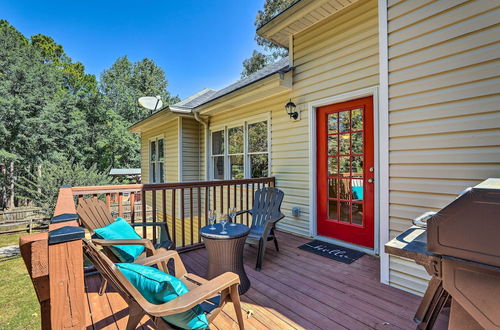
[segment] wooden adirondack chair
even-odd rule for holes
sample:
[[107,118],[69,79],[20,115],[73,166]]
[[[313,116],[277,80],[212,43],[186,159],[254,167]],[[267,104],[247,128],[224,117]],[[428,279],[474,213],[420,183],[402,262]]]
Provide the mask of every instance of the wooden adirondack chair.
[[278,221],[284,218],[284,216],[281,212],[280,208],[284,197],[284,192],[274,187],[266,187],[257,190],[254,195],[254,203],[252,209],[238,212],[237,215],[247,213],[252,214],[252,223],[249,234],[245,243],[252,244],[258,244],[259,247],[257,260],[255,269],[259,271],[261,270],[264,258],[267,241],[273,240],[277,251],[279,251],[278,242],[275,233],[275,226]]
[[[91,198],[87,198],[80,201],[77,208],[77,213],[82,224],[93,234],[95,229],[103,227],[114,222],[115,220],[112,216],[110,211],[106,204],[102,201]],[[171,239],[167,227],[167,223],[163,222],[138,222],[136,223],[130,223],[133,227],[144,226],[156,226],[160,228],[160,241],[154,245],[154,249],[164,249],[166,250],[175,249],[175,244]],[[137,245],[145,245],[146,243],[141,240],[137,240]],[[118,260],[114,258],[110,255],[113,261],[117,262]],[[144,257],[144,254],[139,257],[140,258]]]
[[149,315],[160,329],[170,329],[174,328],[160,317],[180,313],[200,304],[205,312],[210,323],[214,320],[228,301],[232,300],[240,329],[244,329],[243,318],[238,290],[239,277],[236,273],[227,272],[209,281],[198,276],[187,272],[177,252],[172,250],[159,252],[152,256],[141,260],[135,263],[149,266],[156,265],[160,268],[171,260],[174,262],[175,274],[171,274],[182,281],[188,287],[189,292],[169,302],[159,305],[148,302],[142,295],[117,268],[113,263],[104,253],[97,249],[96,245],[104,240],[92,240],[83,239],[83,249],[85,254],[104,278],[111,283],[121,296],[129,304],[129,317],[127,325],[127,330],[135,329],[140,321],[145,315]]

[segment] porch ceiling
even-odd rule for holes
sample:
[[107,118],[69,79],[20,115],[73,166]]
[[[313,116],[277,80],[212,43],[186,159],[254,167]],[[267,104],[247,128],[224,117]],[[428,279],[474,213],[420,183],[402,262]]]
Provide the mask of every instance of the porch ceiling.
[[288,48],[289,44],[290,36],[298,33],[329,16],[348,7],[358,1],[356,0],[300,0],[288,8],[264,25],[257,29],[257,34],[282,46]]

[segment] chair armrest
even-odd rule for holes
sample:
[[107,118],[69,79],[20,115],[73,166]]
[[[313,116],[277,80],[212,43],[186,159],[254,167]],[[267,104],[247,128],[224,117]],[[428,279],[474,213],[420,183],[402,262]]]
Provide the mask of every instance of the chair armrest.
[[105,247],[116,245],[140,245],[144,246],[148,250],[148,254],[151,255],[155,255],[156,251],[153,245],[150,240],[146,239],[115,239],[111,240],[99,239],[92,239],[92,242],[98,245]]
[[164,251],[156,253],[155,255],[139,260],[138,260],[133,263],[147,266],[151,266],[159,263],[163,261],[168,261],[171,259],[175,258],[175,256],[178,256],[178,252],[174,250],[170,250],[166,251],[164,249]]
[[169,302],[160,305],[156,305],[148,303],[144,308],[147,313],[158,317],[181,313],[197,305],[219,293],[219,292],[241,282],[237,274],[231,272],[227,272],[193,289],[179,297]]
[[236,212],[236,215],[234,216],[238,216],[246,213],[252,214],[252,210],[250,209],[248,210],[243,210]]
[[282,213],[279,213],[281,214],[277,217],[273,219],[269,220],[269,222],[274,224],[285,217],[286,216]]
[[166,222],[137,222],[135,223],[130,223],[130,225],[134,227],[139,226],[166,226]]

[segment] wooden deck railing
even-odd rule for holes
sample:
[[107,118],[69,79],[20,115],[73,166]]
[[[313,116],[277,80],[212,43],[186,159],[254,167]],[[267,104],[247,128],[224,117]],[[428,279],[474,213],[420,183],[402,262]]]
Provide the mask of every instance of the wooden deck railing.
[[[155,184],[82,187],[61,187],[53,217],[49,226],[49,232],[27,235],[20,238],[21,253],[33,283],[41,309],[42,329],[83,329],[89,316],[85,309],[83,252],[81,239],[86,235],[79,225],[74,201],[83,198],[103,198],[116,214],[122,216],[126,215],[125,208],[129,208],[129,221],[166,221],[169,225],[169,231],[180,251],[201,246],[201,240],[198,234],[199,228],[207,223],[208,209],[226,213],[228,208],[235,207],[240,210],[251,208],[253,204],[253,194],[255,190],[265,186],[274,186],[275,178],[259,178],[255,179]],[[155,232],[144,231],[143,236],[156,241],[157,236]],[[136,212],[137,200],[141,203],[140,212]],[[249,219],[240,217],[239,222],[249,223]]]
[[[207,224],[208,212],[212,210],[227,214],[228,209],[234,207],[240,210],[252,208],[254,191],[262,187],[275,185],[275,179],[271,177],[250,179],[186,182],[155,184],[140,184],[105,186],[73,187],[72,191],[77,200],[84,198],[100,198],[104,200],[115,216],[120,216],[131,222],[155,222],[159,221],[168,223],[169,233],[179,250],[194,248],[200,246],[201,240],[198,229]],[[143,227],[141,236],[151,239],[155,244],[160,237],[156,231]],[[251,220],[248,215],[240,217],[236,221],[249,224]]]

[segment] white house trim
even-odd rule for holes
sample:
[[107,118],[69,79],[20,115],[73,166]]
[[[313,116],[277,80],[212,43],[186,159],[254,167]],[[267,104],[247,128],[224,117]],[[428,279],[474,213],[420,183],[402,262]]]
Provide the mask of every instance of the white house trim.
[[379,133],[379,161],[381,165],[379,172],[379,201],[380,209],[379,214],[380,220],[380,244],[382,248],[380,250],[380,281],[385,284],[389,284],[389,255],[385,253],[383,247],[389,240],[389,137],[388,76],[388,50],[387,15],[387,0],[378,0],[379,38]]
[[[309,121],[309,186],[310,196],[309,200],[310,208],[310,236],[324,240],[343,246],[357,249],[370,254],[378,254],[381,249],[379,228],[386,227],[389,225],[382,225],[380,220],[382,211],[380,206],[380,186],[382,182],[380,174],[389,163],[381,163],[382,158],[380,154],[382,150],[379,137],[383,129],[388,123],[382,124],[379,115],[379,88],[376,86],[371,87],[342,94],[314,101],[308,103]],[[319,236],[317,234],[317,218],[316,169],[316,109],[319,107],[347,101],[373,95],[375,157],[375,183],[374,210],[375,242],[374,249],[369,249],[357,246],[344,242]]]

